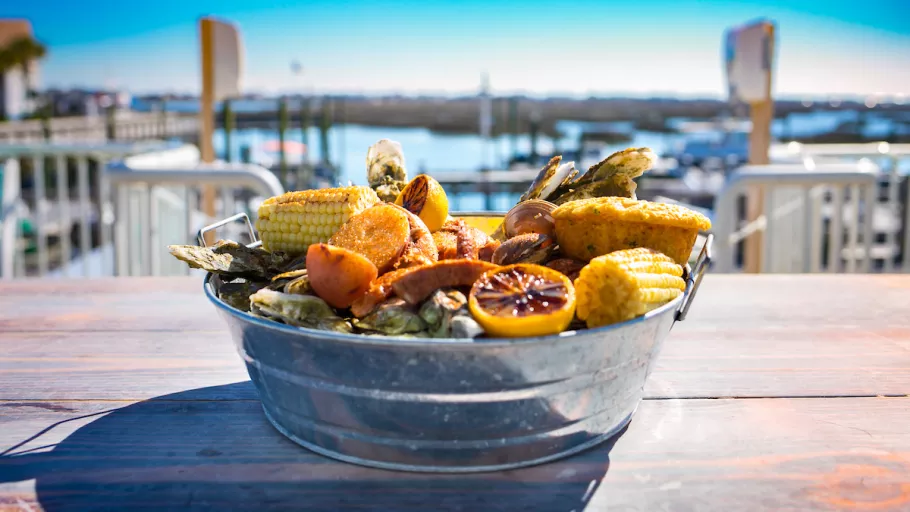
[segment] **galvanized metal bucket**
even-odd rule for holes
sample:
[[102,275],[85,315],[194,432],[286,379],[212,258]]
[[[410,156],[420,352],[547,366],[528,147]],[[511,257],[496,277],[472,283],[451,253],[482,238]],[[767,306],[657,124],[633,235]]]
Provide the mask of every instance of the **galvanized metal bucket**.
[[[220,280],[209,273],[204,280],[204,291],[226,321],[237,348],[258,391],[266,417],[279,432],[312,451],[347,462],[386,469],[428,472],[475,472],[510,469],[543,463],[574,454],[607,440],[627,425],[641,400],[644,385],[663,342],[675,322],[684,319],[710,261],[710,234],[693,268],[687,267],[687,288],[683,296],[643,316],[620,324],[541,337],[506,339],[416,339],[336,333],[283,325],[237,310],[216,298]],[[203,229],[209,230],[246,215],[241,214]]]

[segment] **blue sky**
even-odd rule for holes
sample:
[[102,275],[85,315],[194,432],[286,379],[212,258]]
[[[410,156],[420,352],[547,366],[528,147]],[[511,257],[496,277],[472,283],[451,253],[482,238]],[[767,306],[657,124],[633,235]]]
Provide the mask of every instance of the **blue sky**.
[[[49,45],[50,54],[42,66],[43,83],[48,86],[119,86],[135,92],[198,92],[197,19],[204,14],[223,17],[239,24],[246,51],[245,91],[268,93],[299,90],[322,92],[413,93],[459,93],[476,91],[482,71],[488,71],[495,93],[720,96],[725,92],[721,61],[722,30],[762,16],[776,21],[779,30],[775,90],[779,96],[910,94],[910,0],[721,2],[717,1],[589,1],[562,2],[467,0],[458,2],[338,1],[303,2],[160,0],[153,2],[38,0],[4,7],[3,16],[30,18],[37,36]],[[305,73],[294,77],[289,66],[294,59],[302,63]]]

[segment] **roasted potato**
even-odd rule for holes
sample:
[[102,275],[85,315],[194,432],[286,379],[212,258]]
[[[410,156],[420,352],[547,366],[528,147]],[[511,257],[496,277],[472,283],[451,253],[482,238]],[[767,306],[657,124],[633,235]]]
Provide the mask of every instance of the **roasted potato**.
[[313,244],[308,248],[306,263],[309,283],[315,293],[330,305],[336,308],[348,308],[355,300],[364,295],[369,288],[372,281],[378,277],[378,271],[375,265],[367,258],[350,250],[325,244]]

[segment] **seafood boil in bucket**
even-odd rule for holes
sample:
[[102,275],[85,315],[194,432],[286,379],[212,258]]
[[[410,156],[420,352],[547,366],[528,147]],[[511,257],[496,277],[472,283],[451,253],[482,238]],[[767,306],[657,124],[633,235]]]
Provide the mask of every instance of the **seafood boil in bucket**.
[[612,154],[583,173],[556,155],[542,169],[516,205],[487,230],[471,219],[451,215],[445,189],[429,174],[408,177],[402,146],[385,138],[368,148],[366,162],[367,185],[289,192],[267,199],[259,206],[255,227],[263,244],[253,248],[225,239],[211,246],[169,245],[170,254],[191,266],[220,276],[219,299],[230,306],[266,320],[293,326],[362,335],[416,338],[503,338],[556,335],[566,331],[595,328],[632,320],[674,300],[686,291],[686,265],[700,231],[710,230],[710,221],[700,213],[678,205],[637,200],[635,180],[653,166],[657,157],[649,148],[631,148]]

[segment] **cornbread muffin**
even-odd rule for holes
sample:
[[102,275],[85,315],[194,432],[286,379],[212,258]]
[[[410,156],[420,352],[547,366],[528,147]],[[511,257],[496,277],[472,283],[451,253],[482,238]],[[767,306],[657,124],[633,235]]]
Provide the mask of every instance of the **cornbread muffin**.
[[686,283],[682,278],[683,268],[669,257],[651,249],[639,248],[617,251],[592,259],[581,271],[575,283],[577,301],[576,314],[589,328],[593,328],[625,321],[635,318],[666,304],[680,296],[685,289]]
[[555,222],[557,241],[563,254],[577,260],[586,261],[619,250],[643,247],[653,249],[668,256],[681,265],[686,264],[697,237],[698,231],[710,229],[710,221],[703,215],[682,206],[616,197],[600,197],[567,202],[551,212]]

